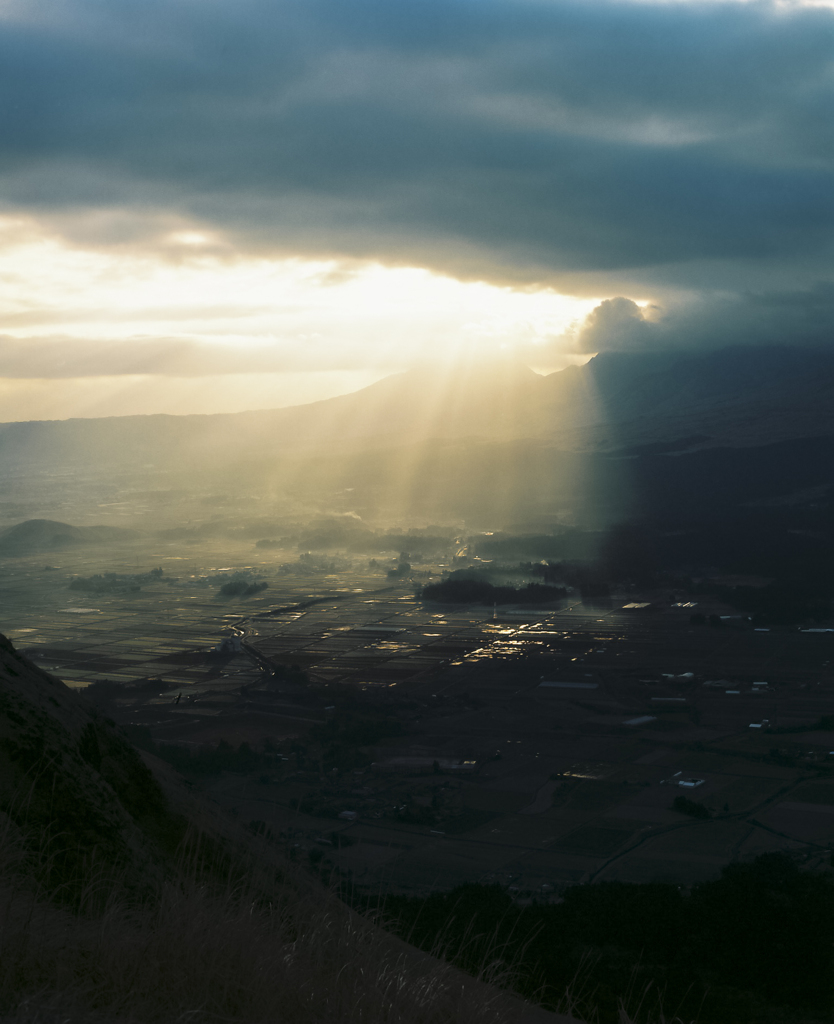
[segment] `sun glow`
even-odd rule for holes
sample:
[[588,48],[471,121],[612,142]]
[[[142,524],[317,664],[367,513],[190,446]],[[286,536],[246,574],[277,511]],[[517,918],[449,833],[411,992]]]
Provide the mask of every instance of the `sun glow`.
[[[26,395],[43,395],[54,416],[112,414],[117,411],[213,411],[294,404],[350,390],[418,362],[455,358],[478,359],[513,352],[533,366],[570,361],[568,333],[592,308],[597,300],[563,295],[547,288],[524,290],[482,282],[465,282],[413,267],[387,267],[379,263],[245,255],[206,230],[173,230],[149,243],[115,247],[73,243],[33,220],[0,218],[0,371],[5,419],[26,418]],[[188,410],[176,404],[177,387],[158,386],[155,400],[142,404],[154,378],[190,378]],[[116,396],[125,390],[133,396],[124,408]],[[43,416],[41,400],[30,415]],[[252,388],[253,374],[265,378]]]

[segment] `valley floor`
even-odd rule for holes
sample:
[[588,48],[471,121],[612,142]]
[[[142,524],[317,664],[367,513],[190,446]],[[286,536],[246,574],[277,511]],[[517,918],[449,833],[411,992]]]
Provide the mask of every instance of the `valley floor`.
[[[158,563],[164,574],[133,591],[78,592],[67,587],[77,577],[138,572],[135,556],[67,553],[9,561],[0,579],[5,631],[27,656],[74,687],[93,687],[118,723],[149,729],[152,741],[198,747],[225,742],[261,750],[265,740],[286,759],[265,771],[230,771],[195,782],[243,822],[260,822],[293,851],[323,856],[364,890],[421,893],[470,881],[499,882],[524,899],[552,900],[565,885],[605,879],[691,883],[716,876],[723,864],[773,850],[790,850],[811,863],[827,863],[834,834],[834,730],[810,728],[831,712],[834,683],[834,633],[800,631],[796,626],[759,631],[735,619],[718,628],[690,623],[689,594],[623,594],[607,607],[589,607],[569,598],[559,610],[433,607],[414,598],[415,588],[445,571],[445,565],[419,565],[403,580],[356,561],[310,571],[282,551],[173,554],[162,548],[143,554],[144,571]],[[313,756],[307,734],[364,713],[398,727],[327,766]],[[218,598],[218,581],[236,573],[264,580],[270,588],[246,600]],[[672,809],[680,795],[706,808],[702,819]],[[699,596],[698,613],[732,615],[732,610]],[[244,638],[240,652],[215,650],[236,631]]]

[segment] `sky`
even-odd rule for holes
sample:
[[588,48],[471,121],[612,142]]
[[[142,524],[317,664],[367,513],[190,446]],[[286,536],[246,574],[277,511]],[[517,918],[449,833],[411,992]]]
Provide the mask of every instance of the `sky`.
[[605,351],[764,345],[829,346],[834,338],[834,117],[834,10],[831,3],[696,0],[137,0],[0,0],[0,421],[145,413],[208,413],[299,404],[350,391],[410,366],[509,354],[544,373]]

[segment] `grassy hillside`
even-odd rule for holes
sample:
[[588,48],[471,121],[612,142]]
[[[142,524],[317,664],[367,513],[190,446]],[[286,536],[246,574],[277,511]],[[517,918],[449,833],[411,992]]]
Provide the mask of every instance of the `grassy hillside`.
[[0,1018],[6,1024],[94,1024],[153,1024],[170,1021],[311,1024],[386,1022],[401,1024],[526,1024],[567,1021],[526,1005],[485,980],[508,982],[506,966],[487,967],[478,981],[400,942],[351,910],[311,877],[289,866],[274,849],[193,800],[179,779],[160,763],[151,771],[135,749],[79,696],[25,660],[2,637],[0,657]]
[[702,1024],[806,1024],[831,1020],[834,1013],[834,878],[829,871],[805,871],[787,854],[769,853],[752,862],[728,865],[720,878],[696,885],[687,893],[674,884],[605,882],[570,887],[559,904],[518,906],[499,886],[469,885],[423,898],[396,896],[386,899],[384,909],[394,927],[416,944],[430,949],[442,935],[449,959],[466,970],[484,961],[486,943],[516,964],[515,988],[555,1005],[567,987],[572,985],[576,1011],[590,1019],[617,1023],[623,1001],[639,1022],[657,1020],[662,1011]]

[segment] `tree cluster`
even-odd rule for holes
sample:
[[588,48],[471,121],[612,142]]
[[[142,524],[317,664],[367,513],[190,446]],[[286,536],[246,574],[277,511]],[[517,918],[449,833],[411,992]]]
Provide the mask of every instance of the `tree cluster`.
[[[787,854],[766,854],[749,863],[728,865],[719,879],[694,886],[689,894],[672,884],[605,882],[567,888],[560,904],[518,906],[503,888],[473,884],[425,897],[388,896],[382,910],[398,932],[425,950],[443,948],[451,962],[473,973],[496,960],[512,966],[516,989],[527,997],[544,996],[546,1005],[556,1007],[568,986],[574,987],[576,1017],[614,1024],[622,1019],[618,1002],[632,994],[631,1019],[638,1021],[677,1018],[708,1024],[784,1024],[811,1019],[830,1019],[834,1011],[834,973],[831,969],[831,950],[834,943],[834,882],[830,874],[802,871]],[[576,991],[575,978],[584,978],[583,989]]]
[[462,578],[453,576],[443,581],[425,586],[421,593],[422,600],[443,603],[462,603],[489,605],[498,604],[516,604],[539,605],[552,604],[565,597],[567,593],[566,589],[537,583],[533,583],[521,588],[506,586],[496,586],[485,580],[473,578]]

